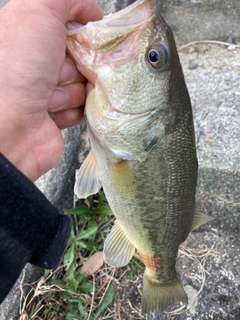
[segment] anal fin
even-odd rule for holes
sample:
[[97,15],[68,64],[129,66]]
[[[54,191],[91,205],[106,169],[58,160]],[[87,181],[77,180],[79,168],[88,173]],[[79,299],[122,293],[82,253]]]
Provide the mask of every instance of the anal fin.
[[88,197],[90,195],[97,193],[101,187],[101,183],[99,179],[99,170],[97,162],[94,154],[91,150],[87,157],[78,171],[76,181],[74,187],[74,192],[77,196],[80,199],[84,199]]
[[104,248],[104,259],[107,264],[114,267],[121,267],[127,265],[128,263],[131,259],[135,251],[135,247],[128,238],[124,232],[122,228],[117,221],[116,222],[106,240],[105,239]]

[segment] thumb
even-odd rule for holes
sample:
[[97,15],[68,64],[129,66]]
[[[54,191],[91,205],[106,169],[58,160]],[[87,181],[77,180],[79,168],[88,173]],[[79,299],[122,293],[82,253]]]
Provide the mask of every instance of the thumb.
[[76,21],[82,24],[85,24],[90,21],[94,21],[99,20],[103,18],[103,12],[101,8],[96,4],[94,0],[57,0],[59,1],[51,0],[44,0],[47,4],[52,3],[52,7],[59,12],[62,16],[62,21],[64,24],[69,21]]

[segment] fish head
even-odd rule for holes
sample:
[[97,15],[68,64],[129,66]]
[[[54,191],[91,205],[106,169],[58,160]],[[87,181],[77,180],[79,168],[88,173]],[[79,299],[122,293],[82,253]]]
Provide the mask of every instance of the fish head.
[[[159,13],[154,0],[138,0],[127,8],[114,14],[104,17],[102,21],[90,22],[86,26],[73,27],[69,28],[67,43],[68,51],[75,61],[79,70],[89,81],[89,92],[95,90],[94,97],[88,99],[92,106],[91,111],[87,112],[87,117],[95,132],[94,134],[100,140],[107,144],[106,135],[114,136],[115,131],[120,137],[127,136],[118,142],[116,137],[110,144],[120,145],[125,150],[121,153],[118,146],[118,158],[144,160],[148,151],[159,142],[169,127],[173,127],[175,115],[171,102],[172,95],[179,81],[183,76],[172,31]],[[134,134],[136,142],[128,141],[129,149],[127,145],[123,147],[124,141]]]

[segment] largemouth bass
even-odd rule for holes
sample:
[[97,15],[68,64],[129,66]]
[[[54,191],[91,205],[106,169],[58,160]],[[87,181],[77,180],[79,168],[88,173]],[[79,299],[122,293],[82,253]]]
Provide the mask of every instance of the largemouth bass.
[[171,29],[159,14],[158,9],[153,0],[139,0],[130,6],[97,22],[91,22],[68,32],[68,50],[74,59],[81,73],[89,80],[85,114],[92,149],[79,171],[74,191],[80,199],[96,193],[102,186],[111,208],[117,219],[115,224],[104,244],[104,258],[109,265],[120,267],[128,264],[136,250],[146,266],[143,282],[142,311],[151,319],[160,312],[162,308],[175,301],[187,302],[187,297],[175,269],[175,264],[179,246],[187,237],[191,230],[211,219],[195,209],[195,195],[198,167],[195,144],[191,104]]

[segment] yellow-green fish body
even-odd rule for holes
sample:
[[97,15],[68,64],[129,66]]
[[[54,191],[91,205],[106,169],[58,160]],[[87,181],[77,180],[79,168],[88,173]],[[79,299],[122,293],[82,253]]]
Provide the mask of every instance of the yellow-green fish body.
[[85,112],[92,149],[84,163],[80,169],[75,187],[76,193],[81,199],[97,192],[102,186],[111,208],[117,220],[104,245],[104,256],[107,263],[113,266],[122,266],[128,264],[136,249],[146,266],[143,290],[143,313],[148,315],[149,319],[169,303],[176,301],[188,301],[175,269],[175,265],[178,247],[187,237],[190,231],[208,220],[203,214],[197,213],[195,206],[195,193],[197,177],[197,162],[191,104],[183,75],[171,29],[160,16],[153,0],[138,0],[131,6],[98,22],[90,23],[76,30],[69,31],[68,42],[68,50],[75,60],[79,69],[90,81]]

